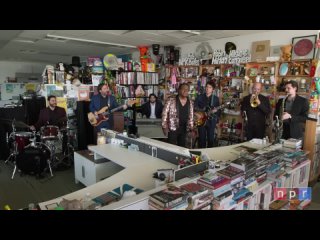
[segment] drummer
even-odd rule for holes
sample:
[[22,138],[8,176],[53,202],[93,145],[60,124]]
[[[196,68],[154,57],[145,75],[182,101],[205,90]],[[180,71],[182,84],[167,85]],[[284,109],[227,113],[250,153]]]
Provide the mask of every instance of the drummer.
[[57,106],[57,102],[56,97],[57,96],[51,95],[47,97],[48,103],[48,107],[40,111],[39,118],[36,124],[35,124],[29,127],[33,131],[37,130],[38,131],[42,126],[51,125],[57,126],[61,128],[65,126],[66,118],[66,113],[65,109]]

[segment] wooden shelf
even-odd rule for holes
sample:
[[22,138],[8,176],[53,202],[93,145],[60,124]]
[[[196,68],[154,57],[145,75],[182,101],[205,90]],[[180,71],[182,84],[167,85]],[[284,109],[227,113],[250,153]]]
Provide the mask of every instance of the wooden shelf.
[[268,76],[275,76],[275,74],[258,74],[260,75],[248,76],[249,77],[253,77],[251,78],[259,76],[261,77]]
[[281,75],[278,75],[278,77],[300,77],[313,78],[308,75],[283,75],[285,76]]

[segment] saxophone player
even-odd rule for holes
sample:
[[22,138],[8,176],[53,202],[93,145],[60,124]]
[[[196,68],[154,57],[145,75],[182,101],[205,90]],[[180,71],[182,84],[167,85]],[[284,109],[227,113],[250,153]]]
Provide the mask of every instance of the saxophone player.
[[283,123],[279,125],[282,127],[282,138],[285,139],[291,138],[302,139],[303,137],[303,126],[302,126],[305,122],[307,118],[309,109],[309,104],[307,99],[302,97],[297,94],[298,89],[298,85],[296,81],[289,80],[285,84],[285,91],[288,97],[281,99],[279,99],[277,103],[275,112],[274,119],[278,118]]
[[241,105],[241,109],[242,113],[246,116],[246,134],[247,142],[253,138],[259,138],[261,139],[265,137],[266,121],[267,116],[271,112],[271,108],[270,103],[268,98],[260,94],[262,87],[262,83],[254,83],[252,87],[252,93],[245,97],[244,97]]

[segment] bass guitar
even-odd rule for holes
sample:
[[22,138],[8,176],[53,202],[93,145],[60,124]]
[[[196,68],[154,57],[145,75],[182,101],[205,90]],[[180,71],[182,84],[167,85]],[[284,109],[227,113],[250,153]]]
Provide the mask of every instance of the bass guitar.
[[237,104],[239,100],[237,99],[232,99],[228,101],[217,107],[211,108],[212,107],[207,107],[205,111],[201,112],[202,111],[198,111],[194,113],[194,119],[195,126],[200,127],[205,125],[207,121],[217,117],[216,112],[221,109],[223,109],[230,105],[235,105]]
[[95,127],[100,125],[103,122],[108,120],[109,119],[109,115],[116,111],[120,110],[126,106],[131,106],[136,103],[137,103],[138,100],[128,100],[128,103],[124,105],[122,105],[109,111],[108,112],[109,106],[106,106],[100,109],[97,113],[97,115],[91,112],[88,113],[88,119],[91,125]]

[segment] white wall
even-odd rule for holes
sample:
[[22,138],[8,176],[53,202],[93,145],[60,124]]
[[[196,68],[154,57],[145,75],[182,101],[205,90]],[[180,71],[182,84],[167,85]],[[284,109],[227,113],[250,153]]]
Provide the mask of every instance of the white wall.
[[[212,40],[208,41],[213,50],[220,49],[225,50],[225,42],[233,42],[236,46],[238,50],[242,50],[249,49],[251,53],[251,46],[252,42],[257,41],[270,40],[270,46],[282,45],[291,44],[292,42],[292,38],[301,36],[314,35],[314,34],[318,35],[319,30],[278,30],[262,33],[253,34],[241,36]],[[197,46],[201,43],[194,43],[190,44],[183,44],[176,47],[181,47],[181,56],[185,56],[189,53],[194,53]]]
[[7,80],[7,77],[15,77],[15,73],[17,72],[22,73],[42,73],[44,69],[47,64],[43,63],[24,62],[4,61],[0,61],[0,84]]

